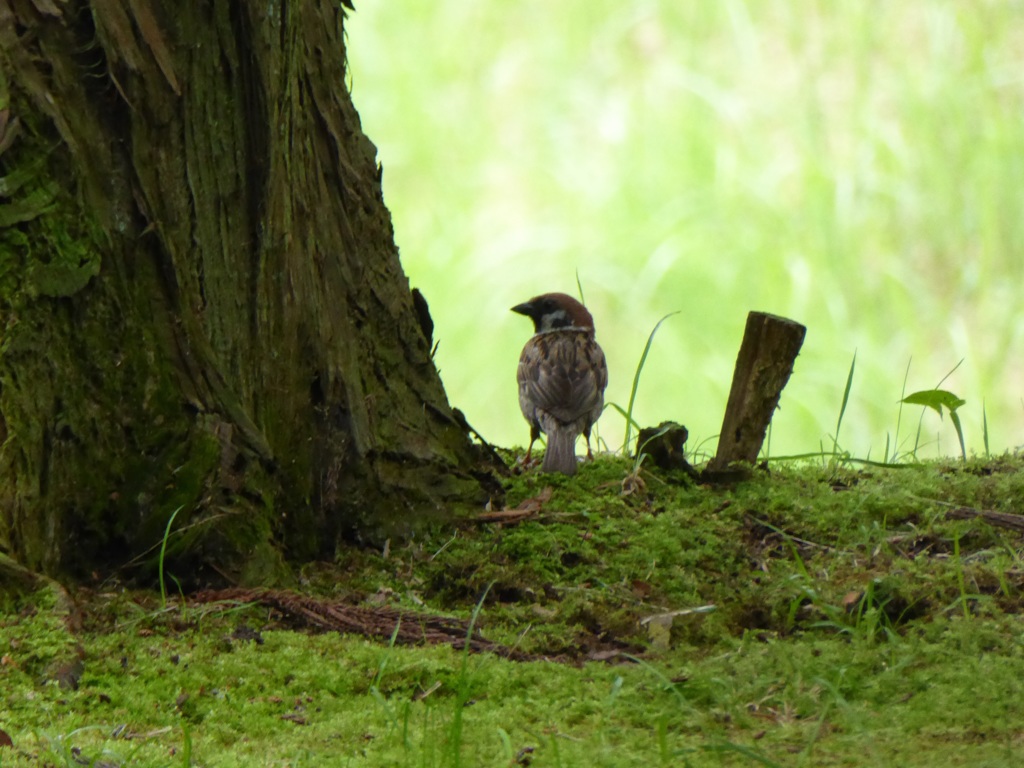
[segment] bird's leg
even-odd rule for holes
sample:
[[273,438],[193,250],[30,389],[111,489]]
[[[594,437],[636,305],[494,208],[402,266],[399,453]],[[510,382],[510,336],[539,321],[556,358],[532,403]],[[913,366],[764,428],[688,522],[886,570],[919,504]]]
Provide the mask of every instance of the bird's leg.
[[590,426],[584,429],[584,435],[586,443],[587,449],[587,460],[593,461],[593,455],[591,450],[590,439]]
[[531,457],[532,447],[535,442],[539,438],[540,432],[539,428],[535,425],[531,425],[530,443],[524,460],[524,464],[529,464]]

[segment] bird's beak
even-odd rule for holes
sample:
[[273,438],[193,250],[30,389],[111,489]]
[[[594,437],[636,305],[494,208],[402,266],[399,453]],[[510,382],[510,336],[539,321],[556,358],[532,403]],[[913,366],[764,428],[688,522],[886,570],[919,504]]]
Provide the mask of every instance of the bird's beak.
[[511,311],[523,315],[527,316],[531,316],[534,309],[534,305],[529,302],[525,302],[515,306],[511,308]]

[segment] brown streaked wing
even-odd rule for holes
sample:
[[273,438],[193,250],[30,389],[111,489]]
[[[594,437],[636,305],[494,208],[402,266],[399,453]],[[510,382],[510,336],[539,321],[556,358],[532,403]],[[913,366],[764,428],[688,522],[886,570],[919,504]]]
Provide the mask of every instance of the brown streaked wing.
[[603,390],[607,380],[607,370],[603,353],[586,332],[556,332],[534,336],[527,344],[522,353],[517,374],[520,391],[520,403],[528,402],[564,423],[572,423],[603,405]]

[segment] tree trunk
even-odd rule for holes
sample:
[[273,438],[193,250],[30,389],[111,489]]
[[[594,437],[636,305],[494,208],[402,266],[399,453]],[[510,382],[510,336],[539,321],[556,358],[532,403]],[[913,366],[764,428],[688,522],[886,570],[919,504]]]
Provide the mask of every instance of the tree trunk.
[[0,135],[0,547],[29,567],[56,574],[102,572],[131,563],[153,563],[172,515],[168,548],[180,567],[206,565],[244,584],[281,580],[285,561],[331,556],[339,536],[352,531],[372,538],[406,530],[425,514],[486,497],[495,487],[461,419],[452,414],[430,355],[428,332],[401,270],[371,142],[363,135],[345,83],[344,11],[336,0],[175,2],[170,0],[0,0],[0,112],[8,107]]

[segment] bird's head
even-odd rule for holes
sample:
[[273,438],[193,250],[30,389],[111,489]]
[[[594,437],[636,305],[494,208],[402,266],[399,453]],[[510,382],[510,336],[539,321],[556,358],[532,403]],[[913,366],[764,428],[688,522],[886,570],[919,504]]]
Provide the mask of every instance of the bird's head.
[[533,320],[536,333],[565,328],[574,328],[594,330],[593,318],[585,306],[569,295],[562,293],[549,293],[540,295],[513,307],[512,311],[529,317]]

